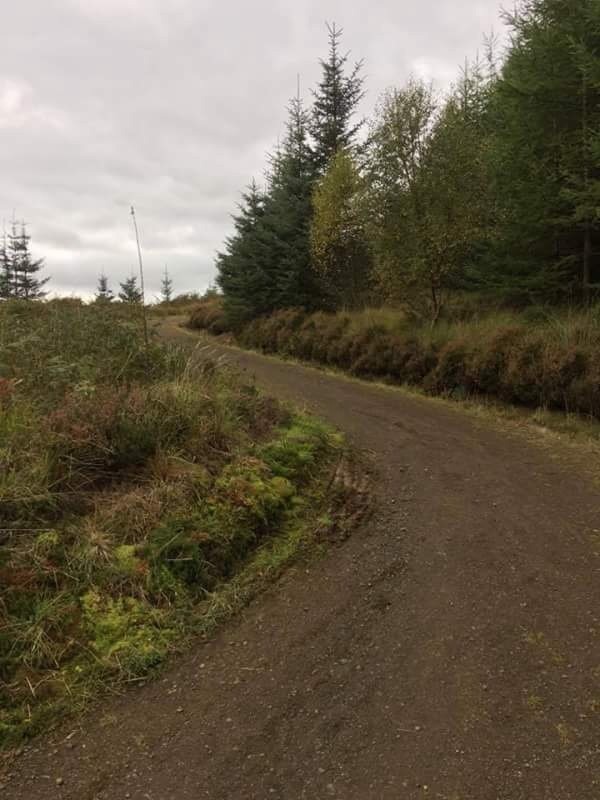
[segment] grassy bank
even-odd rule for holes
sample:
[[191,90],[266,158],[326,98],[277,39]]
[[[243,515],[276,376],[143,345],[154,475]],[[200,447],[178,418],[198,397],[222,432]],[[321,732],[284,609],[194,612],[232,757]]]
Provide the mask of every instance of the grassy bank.
[[4,303],[0,313],[0,743],[10,745],[50,725],[61,715],[82,707],[104,687],[142,680],[195,632],[209,630],[213,623],[251,594],[264,576],[274,575],[298,545],[309,506],[318,505],[319,484],[339,442],[331,431],[315,420],[295,415],[221,370],[189,362],[181,350],[155,344],[143,349],[137,320],[130,321],[125,310],[64,304]]
[[[434,328],[417,324],[399,312],[384,310],[368,310],[360,313],[308,314],[296,310],[284,311],[252,321],[236,334],[241,345],[342,369],[358,376],[374,378],[421,387],[431,394],[464,398],[473,395],[485,395],[505,402],[532,408],[545,408],[580,414],[596,419],[600,418],[600,306],[586,311],[548,311],[537,309],[520,312],[473,314],[466,320],[441,323]],[[191,318],[191,326],[222,329],[224,325],[222,314],[219,318],[213,302],[211,309],[197,311]]]

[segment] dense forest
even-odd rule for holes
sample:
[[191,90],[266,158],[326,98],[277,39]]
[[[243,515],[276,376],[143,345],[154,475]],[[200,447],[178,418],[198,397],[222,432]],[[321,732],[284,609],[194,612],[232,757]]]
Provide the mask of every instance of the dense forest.
[[329,26],[329,50],[309,108],[297,97],[290,102],[284,139],[270,156],[265,187],[253,181],[242,196],[231,235],[217,259],[218,281],[228,318],[235,326],[279,309],[348,310],[383,304],[405,308],[417,319],[435,324],[445,312],[449,297],[473,295],[479,302],[519,308],[536,304],[581,304],[594,299],[600,280],[600,7],[592,0],[523,0],[514,12],[503,14],[508,35],[500,53],[492,40],[485,45],[485,56],[465,65],[451,89],[444,95],[417,77],[383,93],[370,120],[361,120],[357,112],[365,90],[362,62],[352,63],[343,48],[341,29]]

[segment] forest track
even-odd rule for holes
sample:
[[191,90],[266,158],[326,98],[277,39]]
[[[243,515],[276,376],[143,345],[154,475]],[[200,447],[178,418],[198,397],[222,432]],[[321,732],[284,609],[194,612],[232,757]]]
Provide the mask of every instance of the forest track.
[[[11,766],[13,776],[0,794],[5,800],[48,798],[80,800],[195,800],[322,799],[355,800],[599,800],[600,791],[600,493],[591,475],[543,449],[439,403],[212,343],[204,353],[238,365],[272,394],[306,406],[345,431],[355,445],[373,455],[376,468],[374,511],[352,536],[309,569],[295,568],[214,639],[178,661],[160,680],[110,700],[68,731],[37,742]],[[191,340],[192,335],[166,319],[159,328],[165,338]]]

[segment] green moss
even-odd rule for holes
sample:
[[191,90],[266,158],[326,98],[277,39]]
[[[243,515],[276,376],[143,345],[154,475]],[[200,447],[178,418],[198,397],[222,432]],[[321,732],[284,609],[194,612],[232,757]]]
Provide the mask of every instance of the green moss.
[[118,572],[124,576],[129,577],[134,577],[142,571],[144,562],[137,556],[137,547],[134,545],[128,545],[124,544],[115,548],[114,553],[114,561]]
[[83,614],[84,628],[88,636],[89,645],[102,663],[108,670],[121,672],[130,677],[137,677],[145,674],[160,663],[165,658],[170,644],[179,633],[178,627],[173,625],[168,611],[151,607],[149,603],[130,597],[111,598],[103,596],[98,591],[89,591],[81,599]]

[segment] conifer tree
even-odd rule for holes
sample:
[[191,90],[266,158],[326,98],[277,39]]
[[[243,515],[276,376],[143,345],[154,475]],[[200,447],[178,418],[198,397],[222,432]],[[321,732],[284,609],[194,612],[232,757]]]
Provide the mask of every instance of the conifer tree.
[[330,160],[341,150],[351,151],[362,123],[353,121],[357,107],[364,95],[363,86],[364,79],[361,75],[362,61],[357,62],[347,73],[349,53],[340,54],[340,41],[343,31],[334,24],[327,26],[329,37],[329,58],[321,60],[322,76],[317,88],[313,93],[314,102],[310,124],[310,132],[314,141],[315,162],[319,171],[324,172]]
[[265,284],[268,284],[268,277],[264,272],[261,258],[263,254],[261,222],[264,212],[265,198],[254,179],[244,193],[238,206],[238,214],[233,216],[234,234],[226,239],[224,251],[217,255],[216,264],[218,274],[217,283],[224,296],[224,308],[233,324],[239,324],[255,315],[262,313],[268,308],[265,295]]
[[506,17],[512,36],[510,49],[492,101],[494,132],[492,153],[495,183],[502,214],[497,247],[493,253],[491,276],[499,290],[510,284],[529,296],[564,297],[571,289],[588,287],[594,282],[592,253],[600,251],[600,222],[597,210],[600,204],[600,20],[600,6],[593,0],[525,0],[515,13]]
[[108,278],[103,272],[99,277],[95,298],[96,303],[110,303],[114,298],[114,293],[110,288],[108,282]]
[[168,271],[167,267],[165,266],[163,277],[161,283],[161,294],[162,302],[166,303],[170,303],[172,299],[173,293],[173,283]]
[[8,252],[7,236],[5,232],[0,242],[0,299],[10,299],[13,295],[13,285],[14,285],[11,265]]
[[137,276],[132,275],[124,281],[120,283],[121,290],[118,295],[119,299],[124,303],[134,304],[142,302],[142,293],[137,284]]
[[273,248],[275,291],[272,296],[273,308],[288,308],[293,307],[314,308],[322,304],[322,295],[312,263],[310,248],[310,229],[312,214],[312,195],[316,175],[312,151],[308,141],[308,115],[299,96],[290,101],[285,138],[279,151],[276,170],[273,174],[269,194],[266,199],[261,225],[265,233],[265,242]]
[[43,267],[44,259],[33,259],[30,250],[30,242],[31,238],[28,233],[24,221],[19,225],[13,220],[8,236],[7,249],[8,267],[4,275],[10,274],[10,296],[17,299],[34,300],[43,298],[46,294],[43,288],[50,278],[39,279],[38,274]]

